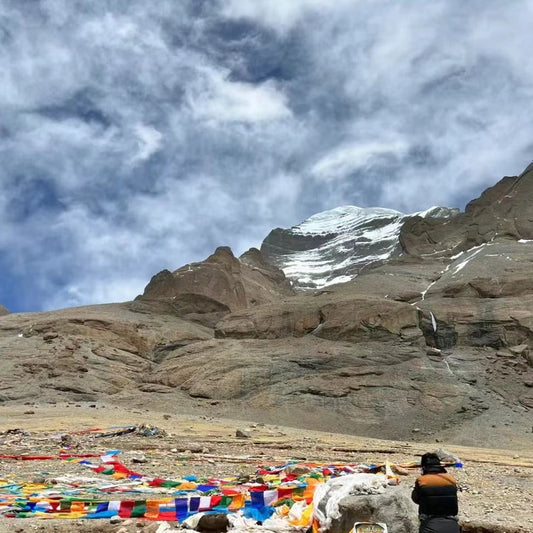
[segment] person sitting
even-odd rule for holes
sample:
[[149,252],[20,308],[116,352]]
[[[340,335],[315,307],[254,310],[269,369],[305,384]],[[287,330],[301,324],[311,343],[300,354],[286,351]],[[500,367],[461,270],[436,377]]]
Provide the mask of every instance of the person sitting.
[[456,479],[451,475],[447,473],[445,468],[441,464],[439,457],[434,453],[425,453],[421,460],[422,474],[416,480],[412,493],[412,500],[419,505],[419,514],[420,524],[419,533],[459,533],[460,529],[457,516],[458,512],[457,487]]

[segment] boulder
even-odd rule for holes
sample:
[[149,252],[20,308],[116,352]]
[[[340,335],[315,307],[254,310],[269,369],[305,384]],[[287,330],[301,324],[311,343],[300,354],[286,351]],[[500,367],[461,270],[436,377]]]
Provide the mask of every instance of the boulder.
[[226,532],[229,526],[229,522],[228,517],[226,513],[205,513],[199,520],[197,525],[195,529],[203,533],[219,533]]
[[288,475],[293,474],[291,475],[300,476],[308,474],[312,472],[311,468],[304,465],[288,465],[284,470],[285,474]]
[[328,533],[347,533],[352,529],[355,522],[370,521],[387,524],[389,533],[415,533],[418,529],[418,508],[412,501],[410,496],[411,487],[401,485],[393,486],[388,486],[386,476],[381,474],[354,474],[329,480],[323,487],[318,488],[314,499],[315,511],[321,523],[321,528]]
[[529,351],[529,347],[528,344],[520,344],[522,345],[508,347],[510,348],[508,349],[514,354],[518,355],[522,355],[526,356]]
[[432,453],[436,454],[442,462],[461,462],[460,458],[456,455],[449,451],[442,448],[441,448],[434,450]]

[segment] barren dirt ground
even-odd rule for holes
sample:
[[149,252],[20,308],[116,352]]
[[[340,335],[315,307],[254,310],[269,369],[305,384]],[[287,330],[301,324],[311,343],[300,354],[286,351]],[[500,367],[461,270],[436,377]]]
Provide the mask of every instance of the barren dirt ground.
[[[514,531],[533,532],[533,446],[526,440],[520,449],[507,450],[503,441],[501,450],[455,446],[444,442],[417,443],[380,440],[237,421],[188,416],[101,406],[92,407],[88,404],[34,405],[0,406],[0,454],[57,454],[65,442],[70,442],[74,453],[98,453],[113,449],[121,449],[121,462],[149,476],[171,478],[188,475],[224,477],[231,475],[252,474],[261,462],[293,460],[313,462],[377,463],[389,460],[395,464],[417,460],[423,452],[443,448],[457,455],[465,465],[462,469],[451,469],[460,486],[460,519],[463,524],[486,526],[481,531]],[[136,520],[52,520],[0,518],[0,532],[49,531],[155,532],[160,524]],[[58,460],[32,461],[0,459],[0,478],[21,481],[49,479],[65,474],[84,475],[80,466]],[[100,438],[72,433],[85,429],[141,424],[156,426],[165,435],[145,437],[137,434]],[[418,471],[412,470],[400,479],[402,484],[413,485]],[[249,430],[249,438],[236,438],[236,429]],[[5,432],[21,428],[25,433]],[[132,462],[140,457],[144,462],[138,465]]]

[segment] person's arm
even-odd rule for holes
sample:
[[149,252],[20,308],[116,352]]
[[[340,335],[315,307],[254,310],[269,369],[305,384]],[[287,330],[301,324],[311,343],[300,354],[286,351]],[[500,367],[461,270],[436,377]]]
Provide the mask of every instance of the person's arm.
[[412,491],[411,497],[414,503],[419,504],[419,490],[418,479],[415,483],[415,485]]

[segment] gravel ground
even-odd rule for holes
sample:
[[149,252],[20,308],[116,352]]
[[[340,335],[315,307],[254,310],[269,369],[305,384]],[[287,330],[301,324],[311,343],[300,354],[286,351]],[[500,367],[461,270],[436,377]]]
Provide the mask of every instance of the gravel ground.
[[[199,477],[253,474],[257,465],[264,462],[294,460],[325,462],[372,463],[388,460],[394,463],[404,463],[417,460],[422,453],[442,447],[459,457],[464,464],[463,468],[450,470],[456,477],[461,490],[459,494],[460,518],[464,531],[475,533],[533,532],[533,448],[525,443],[523,448],[514,450],[458,447],[441,442],[431,443],[384,441],[337,434],[308,431],[280,426],[268,426],[229,420],[217,420],[206,417],[189,417],[77,404],[80,405],[0,406],[0,454],[57,454],[62,445],[69,444],[74,453],[100,453],[110,449],[120,449],[122,463],[149,476],[172,478],[193,474]],[[100,531],[125,533],[131,531],[151,533],[161,529],[161,524],[135,520],[66,520],[4,519],[0,520],[0,531],[18,532],[27,531]],[[29,481],[55,478],[64,475],[90,475],[78,465],[58,460],[34,461],[20,461],[1,459],[0,464],[0,478]],[[146,424],[158,428],[158,436],[143,436],[139,434],[103,438],[88,434],[75,434],[81,429]],[[413,470],[401,478],[401,483],[413,485],[419,471]],[[236,429],[247,430],[249,438],[236,438]]]

